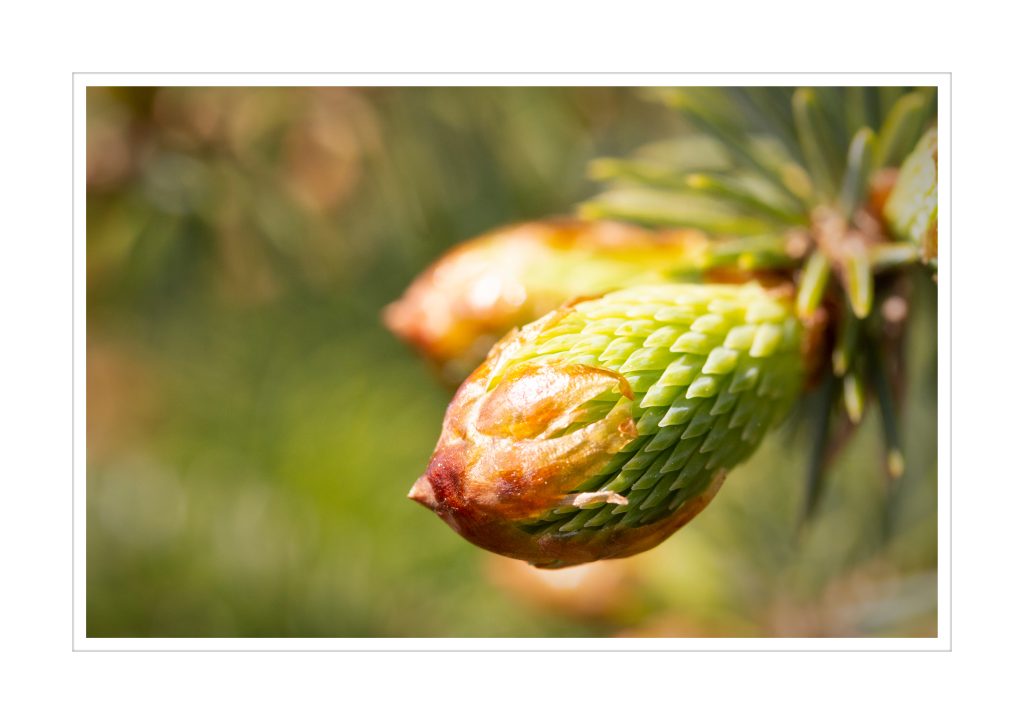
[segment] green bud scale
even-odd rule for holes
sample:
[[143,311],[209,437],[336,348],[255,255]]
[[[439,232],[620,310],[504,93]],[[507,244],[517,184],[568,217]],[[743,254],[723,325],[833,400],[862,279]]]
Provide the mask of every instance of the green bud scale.
[[754,282],[742,285],[712,284],[664,284],[632,287],[566,306],[505,337],[461,387],[447,410],[443,431],[427,471],[409,495],[434,510],[459,533],[479,546],[544,567],[562,567],[604,558],[628,556],[656,545],[707,506],[728,471],[755,451],[767,430],[786,413],[804,377],[801,349],[805,333],[793,310],[791,288],[767,289]]

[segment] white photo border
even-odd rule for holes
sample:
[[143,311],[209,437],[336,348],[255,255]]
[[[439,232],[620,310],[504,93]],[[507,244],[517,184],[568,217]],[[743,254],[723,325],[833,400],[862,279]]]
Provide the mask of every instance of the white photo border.
[[[952,651],[951,610],[952,591],[951,566],[952,550],[951,287],[951,73],[368,73],[80,73],[73,73],[73,450],[72,651],[83,651]],[[584,638],[101,638],[86,636],[86,180],[86,92],[90,86],[332,86],[345,86],[764,86],[773,85],[848,86],[935,86],[938,91],[938,197],[939,201],[938,348],[938,451],[938,495],[937,636],[932,638],[681,638],[650,639]]]

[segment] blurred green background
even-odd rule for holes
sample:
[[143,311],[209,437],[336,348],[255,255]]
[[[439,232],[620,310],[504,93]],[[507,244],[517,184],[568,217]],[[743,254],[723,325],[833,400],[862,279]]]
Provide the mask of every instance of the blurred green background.
[[627,560],[544,573],[477,550],[404,495],[433,450],[449,393],[380,324],[380,309],[448,246],[502,224],[567,212],[594,190],[584,171],[592,156],[621,154],[687,128],[670,112],[622,88],[90,88],[87,97],[88,452],[87,635],[92,636],[935,636],[936,623],[936,324],[934,291],[923,283],[913,302],[904,429],[908,473],[896,491],[887,536],[877,410],[837,462],[818,517],[802,531],[797,524],[807,455],[804,433],[778,430],[751,462],[736,470],[710,508],[664,546]]

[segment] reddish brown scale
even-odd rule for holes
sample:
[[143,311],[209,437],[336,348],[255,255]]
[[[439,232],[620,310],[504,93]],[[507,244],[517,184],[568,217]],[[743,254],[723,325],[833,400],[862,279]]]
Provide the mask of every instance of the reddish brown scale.
[[834,300],[826,299],[822,306],[815,311],[809,319],[802,320],[805,331],[801,344],[801,356],[805,370],[804,389],[809,390],[815,388],[826,374],[831,374],[830,362],[832,350],[835,344],[835,325],[832,321],[838,313]]
[[899,176],[899,168],[882,168],[875,172],[870,179],[866,206],[868,211],[876,218],[881,219],[885,217],[883,211]]

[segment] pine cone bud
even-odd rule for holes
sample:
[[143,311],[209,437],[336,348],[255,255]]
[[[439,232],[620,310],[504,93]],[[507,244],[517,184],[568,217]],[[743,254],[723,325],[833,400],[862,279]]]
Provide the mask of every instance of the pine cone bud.
[[716,493],[727,471],[752,453],[769,427],[789,408],[802,380],[801,344],[804,332],[793,312],[791,297],[752,283],[741,285],[698,285],[668,284],[634,287],[566,306],[505,337],[457,392],[446,413],[442,434],[427,470],[409,496],[431,508],[457,532],[482,548],[551,568],[631,555],[655,546],[701,511]]
[[394,333],[414,346],[437,367],[444,380],[457,385],[482,361],[493,344],[511,329],[532,322],[572,298],[605,292],[630,285],[663,281],[670,272],[692,270],[706,265],[707,238],[700,232],[688,230],[653,231],[612,221],[589,222],[567,219],[520,224],[493,232],[455,247],[417,278],[402,297],[385,309],[384,321]]

